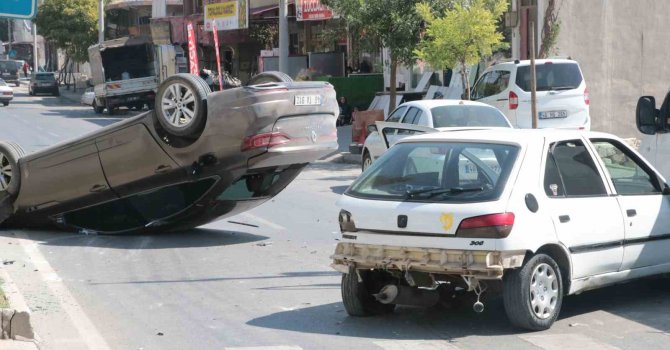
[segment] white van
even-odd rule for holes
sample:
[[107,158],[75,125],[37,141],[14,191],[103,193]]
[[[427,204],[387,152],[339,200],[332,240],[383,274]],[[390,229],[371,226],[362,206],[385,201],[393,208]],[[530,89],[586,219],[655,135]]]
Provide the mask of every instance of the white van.
[[[565,128],[590,130],[589,93],[581,69],[576,61],[568,59],[538,59],[536,65],[538,128]],[[530,60],[520,60],[496,64],[486,69],[474,86],[471,95],[471,99],[491,105],[501,110],[516,128],[532,128],[531,109]]]

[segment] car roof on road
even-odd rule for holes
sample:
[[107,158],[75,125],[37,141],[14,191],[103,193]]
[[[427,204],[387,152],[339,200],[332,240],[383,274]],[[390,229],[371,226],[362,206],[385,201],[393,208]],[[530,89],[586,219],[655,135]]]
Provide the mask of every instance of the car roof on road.
[[578,139],[582,137],[595,138],[606,138],[620,140],[618,137],[607,133],[565,129],[522,129],[500,128],[491,128],[487,129],[451,130],[448,132],[439,132],[423,134],[402,139],[397,143],[418,142],[453,141],[457,140],[470,141],[488,141],[508,143],[523,144],[531,142],[541,142],[548,137],[555,139]]

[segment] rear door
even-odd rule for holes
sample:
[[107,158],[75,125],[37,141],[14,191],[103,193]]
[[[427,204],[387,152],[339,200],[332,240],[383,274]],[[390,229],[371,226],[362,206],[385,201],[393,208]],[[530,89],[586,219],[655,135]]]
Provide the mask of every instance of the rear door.
[[548,208],[553,221],[559,241],[570,251],[572,263],[572,278],[581,278],[605,273],[618,271],[623,257],[624,224],[617,198],[611,195],[605,184],[604,178],[598,169],[592,155],[582,139],[562,140],[550,143],[545,162],[544,183],[545,192],[549,199]]

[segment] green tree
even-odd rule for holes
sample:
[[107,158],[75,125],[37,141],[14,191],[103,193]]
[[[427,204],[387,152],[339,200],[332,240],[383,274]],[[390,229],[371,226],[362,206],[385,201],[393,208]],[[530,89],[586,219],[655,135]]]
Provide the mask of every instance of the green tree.
[[497,23],[508,6],[507,0],[461,0],[455,2],[452,6],[442,11],[434,11],[429,3],[421,3],[416,6],[417,11],[426,22],[426,27],[423,39],[415,52],[418,57],[424,60],[437,69],[452,68],[459,64],[461,77],[467,98],[470,99],[470,88],[467,76],[467,65],[478,63],[482,57],[490,56],[495,49],[507,47],[507,43],[503,43],[503,35],[497,29]]
[[[423,21],[417,10],[417,5],[420,0],[325,0],[324,3],[333,8],[335,12],[344,18],[350,26],[356,28],[366,36],[376,38],[380,45],[388,49],[390,54],[390,85],[391,91],[389,111],[393,110],[395,106],[396,88],[396,72],[399,64],[411,65],[416,61],[414,52],[420,40],[420,33]],[[426,6],[431,9],[443,8],[453,0],[430,0]]]
[[37,15],[34,21],[39,29],[39,33],[49,41],[54,43],[57,48],[64,50],[67,56],[76,62],[86,62],[88,59],[87,48],[97,42],[97,0],[45,0],[43,4],[39,6]]

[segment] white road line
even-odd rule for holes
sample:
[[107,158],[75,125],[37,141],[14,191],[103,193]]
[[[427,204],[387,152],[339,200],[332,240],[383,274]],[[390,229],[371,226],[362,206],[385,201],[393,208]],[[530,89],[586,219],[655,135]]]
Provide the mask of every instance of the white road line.
[[274,223],[255,215],[248,213],[244,213],[240,215],[249,219],[249,220],[256,221],[264,225],[279,231],[284,231],[287,229],[286,228],[280,225]]
[[55,137],[60,137],[60,135],[56,133],[50,132],[48,131],[47,133]]
[[443,340],[389,340],[385,341],[375,341],[372,343],[385,350],[460,350],[457,346],[447,341]]
[[302,348],[298,346],[261,346],[257,347],[224,347],[224,350],[302,350]]
[[581,350],[585,349],[592,350],[620,350],[619,348],[605,343],[595,341],[591,338],[581,334],[549,334],[545,335],[519,335],[518,337],[528,342],[545,350]]
[[111,349],[107,343],[72,295],[53,269],[40,251],[37,244],[32,241],[22,232],[14,231],[15,236],[41,276],[50,290],[59,300],[60,306],[67,314],[80,335],[83,342],[87,345],[89,349],[102,350],[107,350]]

